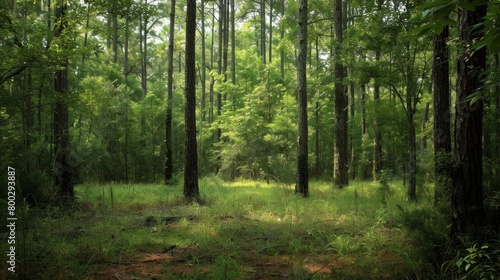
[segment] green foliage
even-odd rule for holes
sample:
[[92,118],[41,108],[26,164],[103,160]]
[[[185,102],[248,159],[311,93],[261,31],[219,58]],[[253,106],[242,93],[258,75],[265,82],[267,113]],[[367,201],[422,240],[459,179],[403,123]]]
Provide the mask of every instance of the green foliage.
[[455,263],[459,270],[459,275],[464,275],[460,278],[467,279],[471,278],[476,279],[495,279],[498,268],[498,261],[500,258],[500,250],[492,251],[488,245],[481,245],[479,248],[479,245],[475,243],[470,247],[457,253],[457,259]]

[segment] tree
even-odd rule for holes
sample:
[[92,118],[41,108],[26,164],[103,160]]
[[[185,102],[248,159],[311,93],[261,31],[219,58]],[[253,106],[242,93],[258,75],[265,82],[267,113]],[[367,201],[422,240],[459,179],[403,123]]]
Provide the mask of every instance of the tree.
[[446,25],[441,33],[434,35],[433,40],[434,47],[433,54],[433,68],[432,72],[433,88],[434,127],[433,131],[434,135],[434,141],[435,171],[436,177],[435,200],[436,204],[442,199],[445,193],[445,185],[449,178],[449,166],[448,156],[451,152],[450,114],[450,96],[449,73],[449,50],[447,41],[448,39],[449,27]]
[[348,185],[348,172],[349,168],[348,163],[348,133],[347,129],[348,125],[348,98],[346,92],[346,87],[344,83],[344,78],[346,77],[345,68],[341,60],[343,25],[343,13],[342,0],[334,0],[334,25],[336,42],[335,49],[335,61],[334,70],[335,82],[334,86],[335,108],[335,141],[334,184],[340,188]]
[[74,190],[73,171],[70,157],[71,153],[70,149],[68,104],[69,94],[69,81],[68,34],[63,34],[68,26],[67,15],[67,11],[68,5],[66,1],[57,1],[55,8],[56,25],[54,25],[54,39],[59,41],[58,45],[61,49],[59,50],[62,54],[57,63],[54,79],[54,88],[56,99],[54,110],[53,128],[54,132],[54,182],[62,199],[68,201],[73,201],[75,196]]
[[[454,148],[456,167],[452,176],[453,181],[452,200],[452,238],[467,233],[473,233],[484,224],[483,194],[482,145],[483,102],[480,98],[476,100],[484,83],[484,72],[486,65],[486,48],[471,49],[472,45],[484,36],[484,28],[481,24],[487,13],[487,4],[480,4],[471,9],[461,9],[459,16],[459,32],[460,54],[457,61],[456,92],[456,107]],[[470,0],[466,3],[474,3]]]
[[307,0],[301,0],[299,4],[299,52],[297,62],[298,111],[298,127],[299,131],[297,159],[297,169],[298,175],[295,193],[300,193],[303,197],[307,197],[309,195],[308,184],[308,131],[307,108],[307,91],[306,62],[307,52],[307,27],[308,5]]
[[173,81],[173,58],[174,51],[175,13],[175,0],[171,0],[170,21],[169,35],[168,50],[168,67],[167,71],[168,75],[167,88],[167,101],[166,124],[166,138],[165,142],[166,146],[165,163],[165,185],[172,179],[173,173],[172,146],[172,115]]
[[196,43],[195,39],[196,31],[196,0],[187,0],[186,29],[185,81],[185,111],[184,115],[185,123],[185,152],[184,175],[184,195],[187,200],[199,200],[198,175],[198,159],[197,150],[196,127],[196,78],[195,55],[195,51]]

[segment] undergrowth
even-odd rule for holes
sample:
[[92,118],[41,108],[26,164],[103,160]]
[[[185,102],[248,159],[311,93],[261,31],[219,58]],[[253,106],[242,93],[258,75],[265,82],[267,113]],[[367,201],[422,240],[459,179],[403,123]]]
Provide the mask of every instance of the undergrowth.
[[[445,217],[435,213],[432,203],[424,198],[415,203],[407,203],[402,182],[375,183],[358,181],[341,190],[333,188],[329,182],[310,181],[311,196],[307,199],[294,195],[293,185],[252,181],[225,182],[216,177],[208,177],[200,180],[201,203],[186,203],[182,196],[182,182],[170,186],[158,185],[84,184],[77,187],[78,204],[69,208],[56,205],[26,208],[26,215],[21,219],[24,226],[18,233],[25,249],[18,257],[18,277],[26,279],[201,279],[431,279],[470,277],[486,280],[498,270],[498,242],[490,244],[471,244],[458,251],[446,250],[446,228]],[[2,263],[2,279],[6,279],[6,264]]]

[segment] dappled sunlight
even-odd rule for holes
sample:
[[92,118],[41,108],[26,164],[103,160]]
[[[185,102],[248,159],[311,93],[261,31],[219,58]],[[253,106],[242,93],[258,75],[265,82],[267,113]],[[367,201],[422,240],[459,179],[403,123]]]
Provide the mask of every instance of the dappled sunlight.
[[[216,178],[207,178],[200,181],[203,203],[188,203],[174,193],[182,193],[181,185],[166,187],[162,185],[81,185],[77,187],[81,207],[67,214],[56,207],[33,213],[29,223],[32,229],[26,234],[31,250],[30,255],[57,256],[52,264],[66,268],[74,274],[95,279],[130,278],[158,278],[217,279],[226,272],[238,279],[290,279],[315,277],[321,279],[362,277],[368,273],[376,278],[403,278],[418,271],[418,264],[422,257],[421,250],[409,241],[412,237],[411,230],[402,223],[402,215],[416,215],[409,226],[417,225],[421,216],[426,217],[425,204],[406,205],[399,202],[400,188],[391,186],[389,191],[382,193],[378,187],[365,182],[356,182],[342,190],[335,189],[327,182],[312,182],[310,198],[293,195],[287,196],[279,185],[246,180],[241,182],[225,182]],[[25,263],[35,270],[42,260]],[[54,275],[53,271],[40,272],[45,275]]]

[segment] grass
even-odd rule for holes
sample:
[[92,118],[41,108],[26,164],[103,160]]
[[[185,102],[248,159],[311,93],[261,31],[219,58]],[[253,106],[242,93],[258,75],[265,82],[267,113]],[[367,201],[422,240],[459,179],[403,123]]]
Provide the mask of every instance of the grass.
[[431,235],[438,241],[445,227],[432,212],[431,202],[425,200],[415,203],[406,203],[402,183],[396,182],[390,183],[387,189],[371,182],[354,182],[348,187],[341,190],[332,188],[329,182],[310,182],[311,197],[305,199],[293,194],[293,186],[253,181],[224,182],[217,178],[210,177],[199,180],[203,203],[186,203],[182,196],[182,185],[169,186],[157,185],[84,184],[77,187],[78,204],[70,209],[53,206],[29,209],[24,221],[26,225],[18,234],[24,239],[27,248],[19,257],[19,274],[27,279],[406,279],[428,279],[432,269],[424,265],[432,248]]

